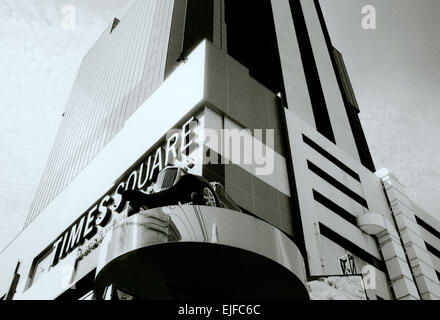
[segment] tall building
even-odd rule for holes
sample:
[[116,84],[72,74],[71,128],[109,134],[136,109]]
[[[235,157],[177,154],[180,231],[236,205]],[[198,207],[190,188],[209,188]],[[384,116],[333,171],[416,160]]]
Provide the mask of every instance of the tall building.
[[219,298],[291,299],[327,298],[332,295],[373,299],[440,299],[440,223],[410,200],[402,184],[387,169],[376,172],[359,119],[359,110],[341,53],[332,46],[318,0],[138,0],[121,16],[114,19],[84,58],[68,102],[59,131],[23,231],[0,255],[0,295],[5,299],[168,299]]

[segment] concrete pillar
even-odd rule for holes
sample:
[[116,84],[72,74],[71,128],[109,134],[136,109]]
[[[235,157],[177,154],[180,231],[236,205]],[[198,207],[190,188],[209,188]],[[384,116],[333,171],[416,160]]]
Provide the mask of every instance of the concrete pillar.
[[411,270],[421,296],[422,300],[440,300],[440,284],[437,279],[434,267],[419,227],[416,221],[415,216],[414,209],[410,200],[407,195],[405,188],[395,176],[388,172],[381,177],[385,192],[388,198],[389,202],[399,235],[403,243],[405,252],[409,261]]
[[358,224],[361,230],[372,236],[378,237],[380,251],[382,252],[387,270],[391,281],[391,285],[395,294],[397,300],[420,300],[420,295],[419,294],[408,264],[405,253],[403,248],[397,231],[393,223],[387,220],[382,214],[370,213],[360,216],[358,219]]

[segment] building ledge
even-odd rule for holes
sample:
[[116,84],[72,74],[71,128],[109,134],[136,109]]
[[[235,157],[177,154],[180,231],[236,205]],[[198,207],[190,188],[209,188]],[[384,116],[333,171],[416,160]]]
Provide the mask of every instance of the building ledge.
[[220,208],[192,206],[166,207],[145,211],[128,218],[112,230],[104,239],[98,262],[95,290],[96,297],[102,297],[106,288],[112,285],[141,299],[154,299],[165,300],[178,298],[211,300],[220,298],[285,299],[309,299],[305,283],[305,274],[303,258],[295,243],[276,228],[259,219],[240,213]]

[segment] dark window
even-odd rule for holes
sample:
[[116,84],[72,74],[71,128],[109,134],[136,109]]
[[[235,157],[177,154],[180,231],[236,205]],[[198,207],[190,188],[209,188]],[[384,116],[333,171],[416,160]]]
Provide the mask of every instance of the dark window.
[[187,7],[185,25],[185,33],[183,45],[183,55],[187,56],[202,40],[206,39],[212,42],[213,40],[213,15],[214,13],[213,0],[187,0]]
[[344,219],[345,220],[350,223],[357,227],[358,227],[357,220],[357,218],[352,214],[339,206],[318,192],[314,190],[313,189],[313,194],[315,201],[316,201]]
[[440,232],[427,223],[418,217],[416,215],[415,218],[418,224],[427,231],[439,239],[440,239]]
[[436,274],[439,281],[440,281],[440,272],[436,270]]
[[179,169],[175,167],[170,167],[161,171],[158,176],[156,184],[158,188],[160,191],[171,188],[174,185],[179,172]]
[[321,235],[327,238],[358,257],[379,270],[385,273],[386,271],[385,263],[364,250],[345,238],[321,223],[319,225]]
[[440,251],[428,243],[425,242],[426,247],[429,252],[434,255],[438,258],[440,259]]
[[356,193],[334,178],[329,175],[324,171],[308,160],[308,168],[314,173],[333,186],[345,194],[349,197],[363,206],[368,209],[368,205],[365,199],[360,196]]
[[315,120],[317,131],[334,143],[336,143],[323,91],[310,39],[301,4],[299,0],[289,0],[294,24],[304,70],[306,80]]
[[273,19],[271,3],[267,0],[225,0],[225,16],[227,32],[227,50],[229,55],[248,68],[251,76],[275,93],[284,92],[282,74],[274,21]]
[[312,148],[330,161],[337,166],[342,170],[355,179],[360,182],[361,182],[359,175],[328,152],[325,150],[320,146],[309,138],[307,136],[303,135],[303,141]]
[[375,167],[368,145],[359,117],[358,112],[353,108],[348,108],[347,112],[350,125],[353,133],[355,144],[356,144],[361,163],[365,167],[372,172],[376,171]]
[[342,54],[335,48],[332,48],[337,68],[338,74],[342,83],[343,91],[345,93],[345,97],[352,107],[356,109],[359,113],[360,110],[355,96],[347,70],[345,64]]

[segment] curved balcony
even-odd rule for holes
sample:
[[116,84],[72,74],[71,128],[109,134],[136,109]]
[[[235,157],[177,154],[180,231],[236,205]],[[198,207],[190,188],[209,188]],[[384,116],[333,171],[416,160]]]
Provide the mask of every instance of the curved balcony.
[[95,287],[95,293],[98,299],[103,297],[106,288],[113,286],[130,295],[139,299],[206,299],[310,299],[305,284],[304,262],[300,252],[292,240],[279,230],[259,219],[237,212],[220,208],[195,206],[176,206],[148,210],[128,218],[107,234],[103,241],[97,268]]

